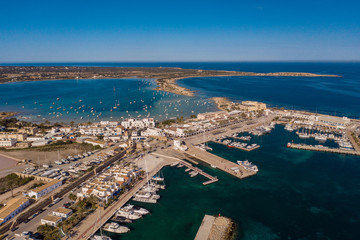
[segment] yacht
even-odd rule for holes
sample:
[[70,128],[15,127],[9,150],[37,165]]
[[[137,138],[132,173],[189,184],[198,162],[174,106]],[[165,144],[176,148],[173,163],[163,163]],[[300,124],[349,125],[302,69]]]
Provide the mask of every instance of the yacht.
[[143,216],[139,214],[134,212],[131,210],[127,210],[119,209],[116,214],[117,217],[124,217],[131,220],[136,220],[142,217]]
[[298,134],[299,138],[301,138],[305,139],[306,138],[310,138],[310,135],[309,135],[305,133],[299,133],[299,136]]
[[137,213],[141,215],[145,215],[150,213],[147,209],[136,206],[129,204],[128,204],[122,208],[121,209],[121,210],[130,211],[134,211],[132,212]]
[[255,171],[253,172],[258,172],[258,167],[247,160],[243,161],[239,161],[238,159],[237,163],[241,166],[245,168],[246,170]]
[[125,226],[120,226],[118,223],[112,222],[110,223],[105,224],[104,229],[106,231],[116,233],[122,234],[120,233],[126,233],[130,231],[130,228],[129,228]]
[[95,235],[91,237],[90,240],[113,240],[109,237],[104,235]]
[[136,206],[134,206],[132,210],[133,210],[134,213],[139,213],[137,214],[145,215],[150,213],[147,209]]
[[328,138],[324,135],[316,135],[315,138],[315,140],[322,141],[326,141],[327,139]]
[[132,223],[132,220],[128,219],[124,217],[118,216],[114,216],[111,220],[116,222],[123,223]]

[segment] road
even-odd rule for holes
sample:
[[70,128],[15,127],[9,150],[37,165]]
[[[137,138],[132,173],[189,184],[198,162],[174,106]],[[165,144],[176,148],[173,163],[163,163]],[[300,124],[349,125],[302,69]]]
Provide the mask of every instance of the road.
[[62,207],[65,203],[70,201],[70,199],[68,197],[69,194],[67,194],[67,195],[63,197],[63,199],[54,205],[50,207],[43,208],[45,211],[41,213],[32,219],[27,223],[22,223],[17,226],[15,231],[12,232],[8,237],[10,240],[16,234],[21,234],[21,233],[26,231],[29,232],[29,231],[36,232],[37,230],[37,225],[38,227],[41,223],[41,219],[50,214],[55,210],[60,207]]

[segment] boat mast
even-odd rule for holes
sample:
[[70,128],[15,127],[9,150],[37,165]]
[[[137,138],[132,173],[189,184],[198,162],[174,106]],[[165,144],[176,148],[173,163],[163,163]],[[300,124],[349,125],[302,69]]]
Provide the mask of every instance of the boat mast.
[[148,188],[150,183],[149,180],[148,171],[146,158],[144,158],[145,162],[145,167],[147,178]]

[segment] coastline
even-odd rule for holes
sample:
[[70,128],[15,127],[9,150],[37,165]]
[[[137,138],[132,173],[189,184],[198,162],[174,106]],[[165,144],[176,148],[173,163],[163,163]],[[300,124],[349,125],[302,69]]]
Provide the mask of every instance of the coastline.
[[178,85],[177,82],[179,80],[196,77],[223,77],[246,76],[262,76],[285,77],[342,77],[338,75],[319,74],[300,72],[286,72],[264,73],[242,72],[230,72],[229,70],[229,74],[214,75],[200,76],[195,75],[191,76],[172,78],[167,78],[169,79],[164,78],[154,79],[158,86],[154,90],[158,90],[172,93],[185,96],[194,96],[194,91]]

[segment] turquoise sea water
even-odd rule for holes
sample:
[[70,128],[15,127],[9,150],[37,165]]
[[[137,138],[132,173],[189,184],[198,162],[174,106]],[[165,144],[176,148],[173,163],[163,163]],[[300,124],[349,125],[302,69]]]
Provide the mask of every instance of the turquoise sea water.
[[216,109],[214,105],[211,101],[201,97],[187,97],[153,90],[156,85],[154,81],[150,79],[100,79],[92,80],[68,80],[27,82],[10,83],[0,85],[0,111],[12,111],[21,112],[18,118],[36,122],[42,122],[46,119],[53,122],[71,122],[69,121],[81,122],[107,120],[119,120],[129,117],[155,117],[159,120],[183,116],[187,118],[191,115],[199,112],[212,111]]
[[168,167],[163,170],[168,188],[159,192],[161,198],[157,204],[143,204],[135,203],[151,210],[151,214],[129,225],[133,230],[129,233],[122,236],[110,235],[116,239],[125,239],[129,240],[142,239],[171,239],[176,240],[193,239],[203,218],[204,214],[224,215],[232,218],[236,223],[238,233],[236,239],[249,240],[291,239],[358,239],[360,232],[360,157],[287,149],[286,144],[290,141],[301,142],[294,133],[290,133],[284,130],[282,126],[277,125],[275,130],[270,134],[258,137],[254,137],[252,141],[260,144],[262,148],[249,152],[233,149],[229,149],[225,146],[213,143],[208,144],[213,148],[213,153],[232,161],[247,159],[259,166],[259,173],[255,176],[246,179],[240,180],[218,170],[205,165],[199,166],[210,174],[220,177],[220,182],[203,187],[202,182],[206,180],[201,175],[190,179],[184,168]]

